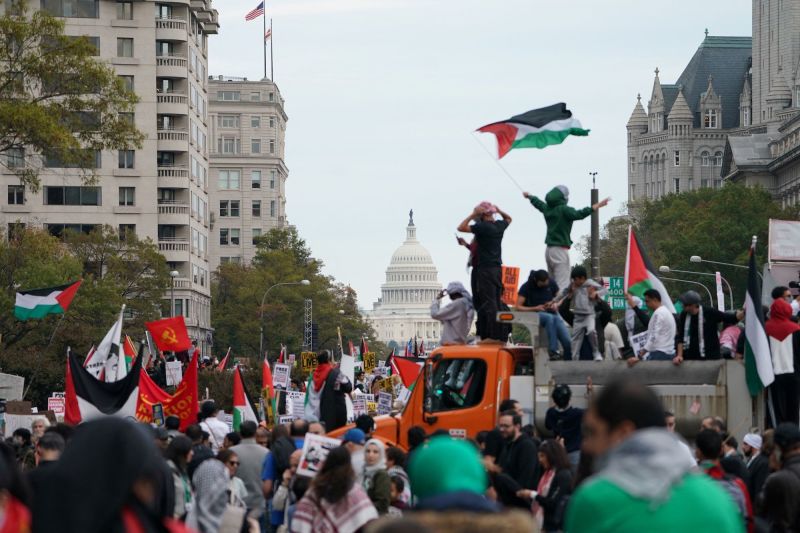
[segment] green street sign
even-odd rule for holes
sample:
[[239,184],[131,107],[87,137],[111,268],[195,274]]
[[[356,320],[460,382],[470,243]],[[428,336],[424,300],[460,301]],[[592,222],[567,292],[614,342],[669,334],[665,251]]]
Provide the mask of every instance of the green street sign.
[[624,310],[626,307],[626,300],[624,296],[624,277],[610,277],[608,280],[608,290],[606,299],[612,310]]

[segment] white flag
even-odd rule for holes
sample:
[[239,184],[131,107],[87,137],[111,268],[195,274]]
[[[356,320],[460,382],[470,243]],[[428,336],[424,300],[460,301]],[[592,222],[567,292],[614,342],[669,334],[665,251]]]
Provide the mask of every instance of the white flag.
[[105,373],[105,381],[110,382],[118,380],[118,366],[122,366],[123,378],[127,373],[127,369],[125,364],[117,365],[121,352],[121,332],[125,305],[123,305],[118,319],[107,333],[101,342],[83,365],[95,378],[100,379],[101,373]]

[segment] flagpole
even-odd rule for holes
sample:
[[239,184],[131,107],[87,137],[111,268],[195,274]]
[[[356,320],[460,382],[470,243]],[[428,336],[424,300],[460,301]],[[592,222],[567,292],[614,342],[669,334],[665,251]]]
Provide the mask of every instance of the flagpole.
[[266,31],[266,7],[265,5],[262,14],[262,23],[263,27],[262,38],[263,56],[264,70],[264,79],[267,75],[267,70],[266,47],[266,41],[265,37]]
[[272,19],[270,19],[270,77],[274,84],[274,66],[273,45],[274,41],[272,25]]
[[59,319],[56,324],[46,347],[47,349],[51,345],[58,330],[63,321],[66,312],[64,312]]

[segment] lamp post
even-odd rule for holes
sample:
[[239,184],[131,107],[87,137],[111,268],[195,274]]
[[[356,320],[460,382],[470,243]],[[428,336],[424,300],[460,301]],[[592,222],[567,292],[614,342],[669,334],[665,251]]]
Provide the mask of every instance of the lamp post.
[[269,287],[264,293],[261,300],[260,309],[260,317],[259,321],[260,329],[260,350],[259,357],[263,357],[263,339],[264,341],[263,328],[264,302],[267,295],[272,289],[279,286],[300,285],[306,286],[310,285],[310,281],[306,279],[296,282],[284,282],[275,284]]
[[[659,267],[659,271],[663,273],[668,273],[672,272],[694,274],[692,275],[709,276],[716,277],[716,274],[707,273],[674,269],[671,269],[669,266],[663,265]],[[724,277],[720,276],[721,280],[724,281],[728,289],[730,301],[731,309],[734,309],[734,305],[731,285]]]
[[174,297],[175,279],[179,276],[179,272],[175,270],[171,270],[169,274],[171,278],[171,305],[170,316],[175,316],[175,301]]
[[659,279],[666,280],[682,282],[695,285],[698,285],[704,288],[708,295],[710,300],[711,305],[713,305],[713,298],[711,293],[709,289],[704,284],[695,281],[676,278],[663,277],[659,277]]
[[[700,256],[696,255],[690,256],[690,262],[695,263],[706,263],[720,265],[741,269],[747,270],[750,268],[747,266],[730,263],[714,261],[704,259]],[[763,284],[763,276],[760,271],[755,271],[761,279]]]

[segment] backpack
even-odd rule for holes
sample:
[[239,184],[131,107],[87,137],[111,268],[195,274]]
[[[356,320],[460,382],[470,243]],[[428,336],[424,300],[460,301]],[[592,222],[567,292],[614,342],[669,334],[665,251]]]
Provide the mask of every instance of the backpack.
[[275,480],[281,480],[284,471],[289,468],[290,464],[289,460],[292,453],[297,449],[294,440],[290,437],[284,437],[279,439],[273,444],[272,451],[274,459],[275,473]]

